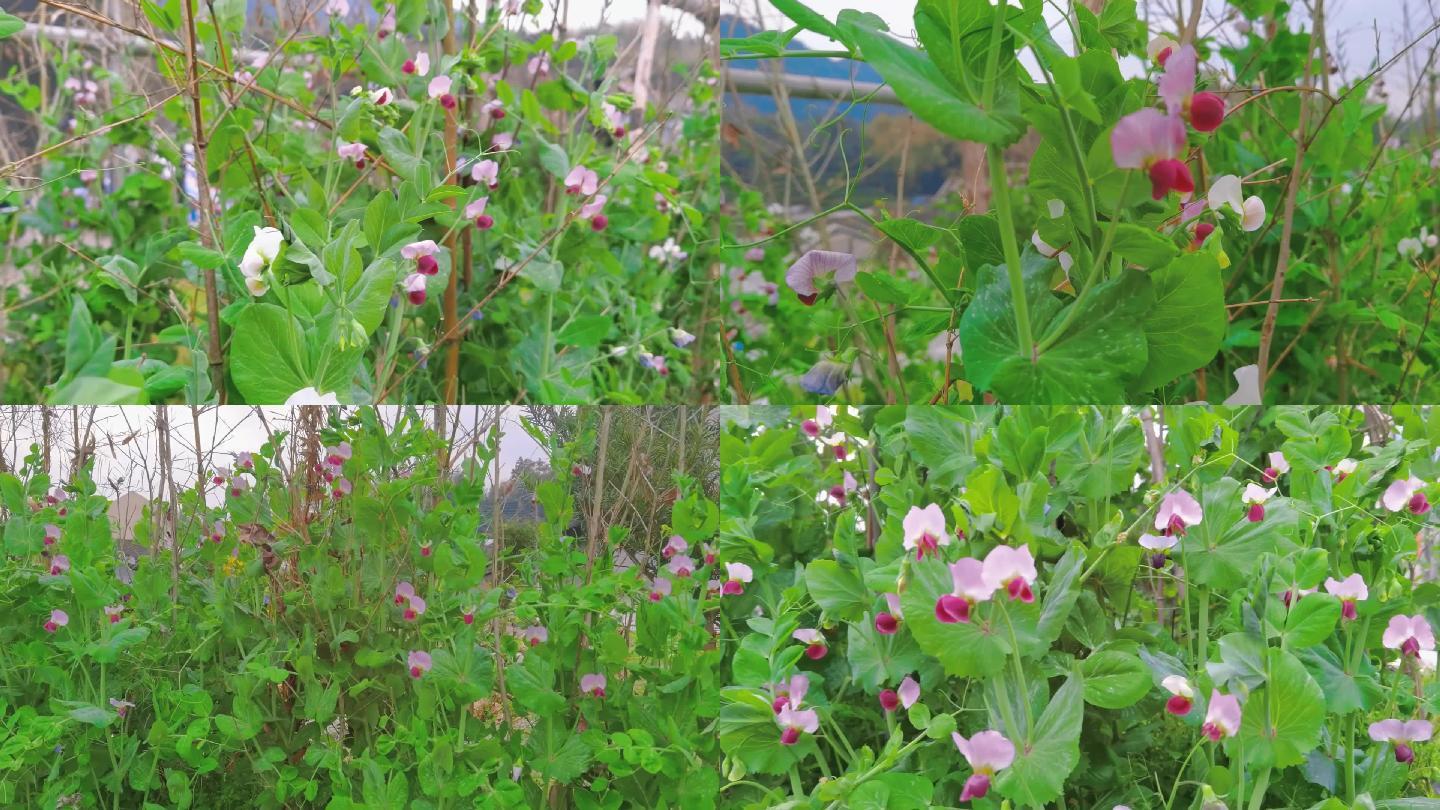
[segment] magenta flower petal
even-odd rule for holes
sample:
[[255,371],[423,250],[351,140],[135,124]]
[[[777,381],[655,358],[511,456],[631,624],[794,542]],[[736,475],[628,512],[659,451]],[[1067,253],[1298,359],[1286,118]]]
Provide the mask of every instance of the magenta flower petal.
[[812,304],[819,291],[814,282],[832,274],[837,284],[849,283],[855,278],[857,271],[857,261],[855,255],[831,251],[813,250],[806,253],[786,271],[785,279],[787,284],[800,298],[802,303]]
[[1116,166],[1120,168],[1136,169],[1145,168],[1158,160],[1175,158],[1183,152],[1186,138],[1184,124],[1178,116],[1168,116],[1153,108],[1145,108],[1125,116],[1116,124],[1111,136],[1112,152]]

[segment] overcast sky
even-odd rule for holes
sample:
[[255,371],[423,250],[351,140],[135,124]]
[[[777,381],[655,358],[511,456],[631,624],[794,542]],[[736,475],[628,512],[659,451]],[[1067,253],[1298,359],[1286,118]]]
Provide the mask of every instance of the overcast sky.
[[[97,407],[92,432],[97,446],[94,478],[104,494],[112,498],[126,490],[158,495],[157,452],[154,407]],[[200,418],[201,443],[216,465],[229,466],[238,451],[258,451],[268,438],[265,426],[253,407],[229,406],[203,409]],[[196,462],[191,413],[186,407],[170,407],[168,412],[171,423],[171,452],[175,461],[177,484],[193,485]],[[544,452],[520,426],[521,409],[508,407],[502,416],[501,465],[502,477],[506,477],[520,458],[544,458]],[[55,409],[57,430],[63,438],[52,451],[52,474],[66,478],[70,458],[74,448],[71,409]],[[15,453],[9,431],[14,428],[7,415],[4,421],[4,448],[12,463],[16,463],[30,443],[40,441],[40,422],[38,411],[25,420],[17,436],[21,450]],[[474,430],[479,419],[489,419],[488,410],[474,405],[452,408],[452,418],[458,418],[462,436]],[[290,430],[290,409],[274,407],[263,409],[272,431]],[[396,406],[380,406],[381,420],[392,426],[400,412]],[[83,420],[89,408],[79,410]],[[212,499],[218,502],[221,493],[215,492]]]

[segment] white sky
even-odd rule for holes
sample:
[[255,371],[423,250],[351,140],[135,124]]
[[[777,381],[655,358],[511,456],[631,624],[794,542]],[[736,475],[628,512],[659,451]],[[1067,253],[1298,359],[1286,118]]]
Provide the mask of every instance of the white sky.
[[[1327,0],[1325,4],[1327,37],[1346,77],[1363,75],[1373,68],[1378,47],[1380,62],[1390,58],[1416,36],[1436,23],[1436,6],[1428,0]],[[873,13],[885,20],[893,32],[901,36],[913,35],[913,0],[805,0],[810,7],[833,20],[838,12],[848,8]],[[1411,76],[1420,69],[1438,35],[1432,33],[1426,42],[1416,48],[1388,74],[1392,102],[1397,108],[1405,102],[1400,89],[1410,87]],[[1201,36],[1215,35],[1221,43],[1240,41],[1231,26],[1218,24],[1218,18],[1230,8],[1223,0],[1206,0],[1200,28]],[[1152,32],[1172,32],[1173,24],[1163,21],[1162,16],[1172,17],[1177,0],[1138,0],[1142,20],[1150,10]],[[1051,4],[1045,5],[1045,17],[1051,22],[1055,40],[1068,49],[1072,43],[1067,26],[1055,25],[1061,16]],[[757,0],[722,0],[727,11],[737,11],[752,19]],[[1302,22],[1308,27],[1307,0],[1300,0],[1291,15],[1291,29],[1298,30]],[[766,23],[778,29],[786,25],[786,19],[765,0],[758,1],[766,10]],[[808,32],[798,38],[808,46],[824,49],[834,44]],[[1137,75],[1139,64],[1133,58],[1121,64],[1127,75]],[[1022,61],[1030,62],[1033,58],[1027,51]],[[1189,0],[1181,0],[1188,11]]]
[[[101,492],[112,499],[127,490],[159,495],[158,449],[154,427],[155,407],[97,407],[92,432],[96,445],[96,461],[93,474]],[[239,451],[258,451],[268,436],[255,408],[239,406],[205,408],[200,416],[201,444],[212,461],[210,466],[230,466]],[[170,407],[171,447],[179,486],[193,485],[196,464],[191,413],[187,407]],[[545,458],[544,448],[535,443],[520,425],[521,409],[507,407],[501,419],[502,433],[500,455],[502,477],[507,477],[519,458]],[[52,452],[52,474],[58,481],[67,477],[74,446],[71,409],[56,409],[56,431],[63,436]],[[17,466],[31,442],[39,442],[40,420],[38,413],[29,418],[18,437],[4,436],[4,451]],[[461,438],[474,430],[478,420],[490,418],[488,410],[475,405],[451,409],[451,419],[459,419]],[[263,408],[271,429],[278,432],[290,429],[289,408]],[[401,409],[393,406],[380,406],[381,421],[393,426]],[[89,408],[79,409],[83,433]],[[3,428],[8,433],[12,428],[7,417]],[[214,492],[211,500],[219,503],[220,492]],[[431,411],[425,408],[422,412],[428,422]],[[11,443],[18,438],[19,452]]]
[[[592,27],[598,24],[602,19],[612,25],[644,19],[647,6],[646,0],[568,0],[568,17],[570,30]],[[662,27],[674,29],[681,36],[698,36],[702,30],[700,23],[692,16],[677,9],[662,5],[660,13]],[[566,10],[566,0],[545,0],[545,10],[537,17],[527,21],[527,28],[534,28],[537,23],[542,27],[548,27],[557,9]]]

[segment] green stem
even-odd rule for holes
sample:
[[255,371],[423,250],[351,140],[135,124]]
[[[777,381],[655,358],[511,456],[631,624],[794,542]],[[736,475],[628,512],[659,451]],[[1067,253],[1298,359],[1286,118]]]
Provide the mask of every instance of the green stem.
[[1254,790],[1251,797],[1250,806],[1250,810],[1261,810],[1264,796],[1267,789],[1272,769],[1268,767],[1262,770],[1255,783]]
[[1356,796],[1355,781],[1355,757],[1354,744],[1356,725],[1356,714],[1352,712],[1347,721],[1346,740],[1346,770],[1345,777],[1347,802],[1353,804]]
[[1003,153],[999,146],[991,145],[987,149],[987,161],[990,166],[992,191],[995,201],[1015,316],[1016,329],[1021,358],[1033,363],[1037,354],[1032,334],[1019,251],[1015,237],[1014,224],[1003,163]]
[[1206,739],[1202,736],[1192,747],[1180,766],[1165,804],[1165,810],[1171,810],[1181,782],[1190,761],[1195,753],[1203,744]]
[[[1105,263],[1114,238],[1119,218],[1117,214],[1111,220],[1100,249],[1087,275],[1085,286],[1079,292],[1075,300],[1067,310],[1058,328],[1051,330],[1050,337],[1038,347],[1037,352],[1043,352],[1062,336],[1081,311],[1083,303],[1097,285],[1098,277]],[[1123,202],[1133,172],[1125,172],[1122,181],[1120,198]]]

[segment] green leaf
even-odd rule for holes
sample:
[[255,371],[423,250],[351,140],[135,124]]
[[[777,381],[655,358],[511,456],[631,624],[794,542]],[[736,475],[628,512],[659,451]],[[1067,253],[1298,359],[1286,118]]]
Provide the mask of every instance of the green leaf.
[[1310,594],[1294,602],[1286,618],[1283,640],[1286,648],[1293,650],[1320,644],[1332,636],[1342,610],[1340,600],[1329,594]]
[[882,685],[899,682],[908,674],[918,670],[925,658],[907,635],[897,633],[889,635],[880,634],[870,622],[849,622],[847,632],[847,655],[854,680],[868,690],[878,690]]
[[822,35],[829,39],[844,42],[845,40],[840,30],[826,18],[798,0],[771,0],[773,7],[801,27]]
[[1253,523],[1244,516],[1240,499],[1242,487],[1238,481],[1228,477],[1206,484],[1199,495],[1205,519],[1198,525],[1190,527],[1182,541],[1184,558],[1188,560],[1191,575],[1195,582],[1220,590],[1243,588],[1257,569],[1264,554],[1273,553],[1284,555],[1294,551],[1299,517],[1287,498],[1274,498],[1267,503],[1264,519]]
[[1084,679],[1084,702],[1107,709],[1122,709],[1131,706],[1144,697],[1151,687],[1150,671],[1136,654],[1116,650],[1106,650],[1097,653],[1084,660],[1081,669]]
[[20,18],[2,11],[0,11],[0,40],[13,36],[24,28],[25,22]]
[[[950,592],[953,586],[948,566],[937,560],[930,559],[911,566],[911,583],[901,596],[904,621],[922,651],[936,658],[949,675],[964,677],[987,677],[1001,671],[1010,650],[1005,619],[994,601],[981,603],[972,612],[970,622],[942,623],[935,616],[935,604],[940,596]],[[1021,632],[1025,626],[1024,613],[1016,608],[1020,603],[1010,603],[1010,618]],[[1031,611],[1029,620],[1033,623],[1033,606],[1027,606]]]
[[1121,222],[1114,225],[1115,230],[1111,248],[1114,253],[1130,263],[1139,265],[1148,269],[1162,268],[1176,257],[1178,250],[1172,241],[1150,228],[1134,224]]
[[1155,302],[1145,315],[1143,326],[1147,343],[1147,364],[1131,389],[1138,392],[1146,392],[1209,363],[1218,352],[1228,327],[1224,301],[1224,288],[1217,261],[1209,254],[1192,252],[1151,274],[1154,287]]
[[231,343],[230,373],[236,387],[249,404],[282,404],[293,394],[303,388],[316,385],[308,371],[304,359],[305,336],[298,321],[283,308],[268,304],[252,304],[244,309],[237,319]]
[[922,252],[937,243],[948,232],[944,230],[913,219],[902,218],[885,220],[876,223],[876,228],[895,242],[916,252]]
[[869,298],[881,304],[903,305],[908,302],[909,297],[892,276],[885,272],[861,272],[856,275],[855,281],[860,290]]
[[1021,805],[1041,807],[1060,796],[1065,780],[1079,762],[1079,739],[1083,716],[1083,683],[1080,676],[1072,674],[1055,694],[1035,724],[1028,741],[1024,745],[1016,743],[1016,757],[1011,767],[1001,772],[995,786],[1000,794]]
[[[1281,768],[1304,763],[1307,754],[1319,745],[1325,712],[1325,696],[1317,683],[1293,655],[1277,648],[1269,648],[1266,655],[1267,671],[1265,687],[1250,693],[1244,702],[1239,740],[1243,745],[1247,765],[1257,768]],[[1233,739],[1226,743],[1227,755],[1235,756],[1238,752]]]
[[1022,134],[1015,125],[963,98],[930,59],[922,52],[852,18],[841,21],[841,29],[860,49],[864,59],[877,70],[905,105],[916,115],[943,133],[959,140],[993,144],[1010,144]]
[[615,318],[607,315],[579,316],[569,321],[556,335],[556,340],[559,344],[584,347],[596,347],[609,336],[615,324]]
[[1147,364],[1146,338],[1140,326],[1153,298],[1149,278],[1128,269],[1115,279],[1100,282],[1080,299],[1065,306],[1047,288],[1053,262],[1028,249],[1023,257],[1025,293],[1036,347],[1049,343],[1035,358],[1021,356],[1008,275],[995,267],[982,277],[982,288],[962,316],[960,327],[967,377],[978,388],[993,392],[1001,401],[1015,403],[1117,403],[1125,401],[1128,386]]
[[873,596],[864,584],[860,571],[853,566],[843,565],[839,561],[822,559],[813,561],[805,569],[805,584],[812,598],[825,611],[827,616],[838,621],[859,621],[873,601]]

